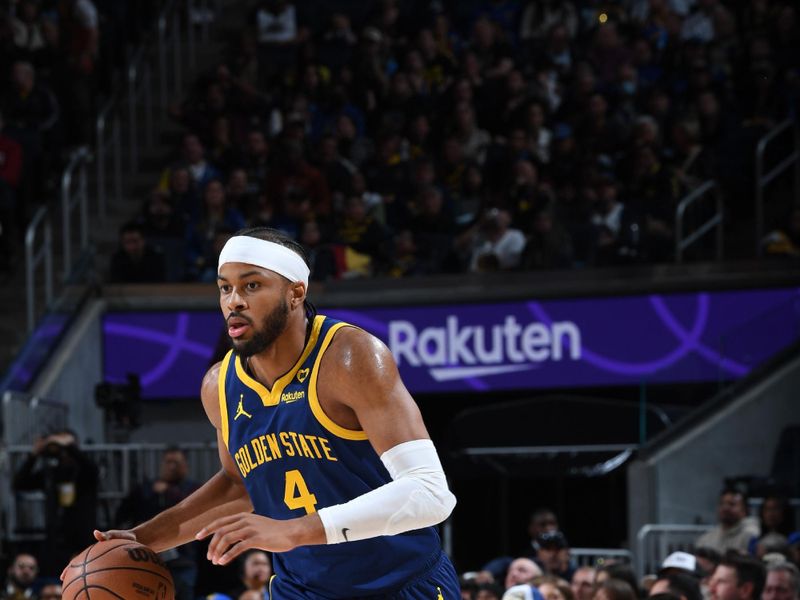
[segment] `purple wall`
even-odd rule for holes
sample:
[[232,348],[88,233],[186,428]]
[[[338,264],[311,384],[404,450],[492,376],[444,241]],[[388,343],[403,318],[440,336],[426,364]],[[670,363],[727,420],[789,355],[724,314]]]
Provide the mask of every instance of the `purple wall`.
[[[320,310],[324,313],[360,326],[386,341],[396,356],[404,381],[412,392],[435,392],[591,386],[714,381],[741,377],[800,337],[800,288],[775,289],[512,302],[507,303]],[[104,317],[106,379],[121,382],[128,371],[140,374],[145,398],[197,396],[203,375],[224,332],[222,318],[217,311],[169,312],[109,312]]]

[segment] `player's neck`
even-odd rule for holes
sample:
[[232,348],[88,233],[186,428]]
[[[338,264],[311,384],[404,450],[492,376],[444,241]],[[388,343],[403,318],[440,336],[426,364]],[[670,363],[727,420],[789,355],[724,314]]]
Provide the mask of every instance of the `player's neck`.
[[307,342],[307,331],[305,315],[301,315],[297,320],[291,317],[286,329],[270,347],[264,351],[248,358],[247,365],[251,376],[270,389],[277,379],[288,372],[294,366],[301,355]]

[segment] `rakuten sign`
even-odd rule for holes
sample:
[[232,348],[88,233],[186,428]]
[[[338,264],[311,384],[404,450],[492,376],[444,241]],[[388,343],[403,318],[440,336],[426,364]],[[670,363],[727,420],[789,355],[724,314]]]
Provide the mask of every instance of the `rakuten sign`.
[[569,321],[553,322],[550,326],[537,321],[521,325],[513,315],[506,316],[504,323],[487,326],[479,325],[460,326],[458,316],[448,315],[442,327],[431,326],[418,330],[412,322],[404,320],[391,320],[388,325],[388,344],[400,366],[404,361],[413,366],[441,367],[446,366],[509,365],[529,362],[536,363],[548,360],[559,361],[567,355],[573,360],[579,360],[581,356],[581,333],[575,323]]

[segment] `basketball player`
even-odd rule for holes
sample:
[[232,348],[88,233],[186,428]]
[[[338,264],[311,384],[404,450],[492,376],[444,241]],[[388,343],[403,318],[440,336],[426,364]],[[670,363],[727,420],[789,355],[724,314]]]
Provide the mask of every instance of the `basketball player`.
[[258,228],[239,231],[220,253],[218,279],[221,307],[233,348],[204,378],[201,395],[206,414],[217,431],[222,470],[184,501],[131,530],[95,532],[97,540],[129,537],[160,551],[211,535],[207,558],[222,566],[252,547],[274,552],[274,571],[268,590],[272,599],[385,597],[429,600],[461,598],[457,578],[433,526],[447,518],[456,504],[417,407],[402,382],[389,349],[366,331],[318,314],[306,300],[309,271],[302,247],[276,230]]

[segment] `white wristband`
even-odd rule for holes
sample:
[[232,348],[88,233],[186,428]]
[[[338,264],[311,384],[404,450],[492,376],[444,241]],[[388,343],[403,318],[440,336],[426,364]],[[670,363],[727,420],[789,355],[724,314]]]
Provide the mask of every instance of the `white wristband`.
[[323,508],[318,513],[325,528],[327,543],[331,544],[396,534],[437,524],[447,518],[455,507],[456,499],[448,489],[446,479],[433,443],[428,438],[401,443],[385,452],[381,458],[393,481],[342,504]]

